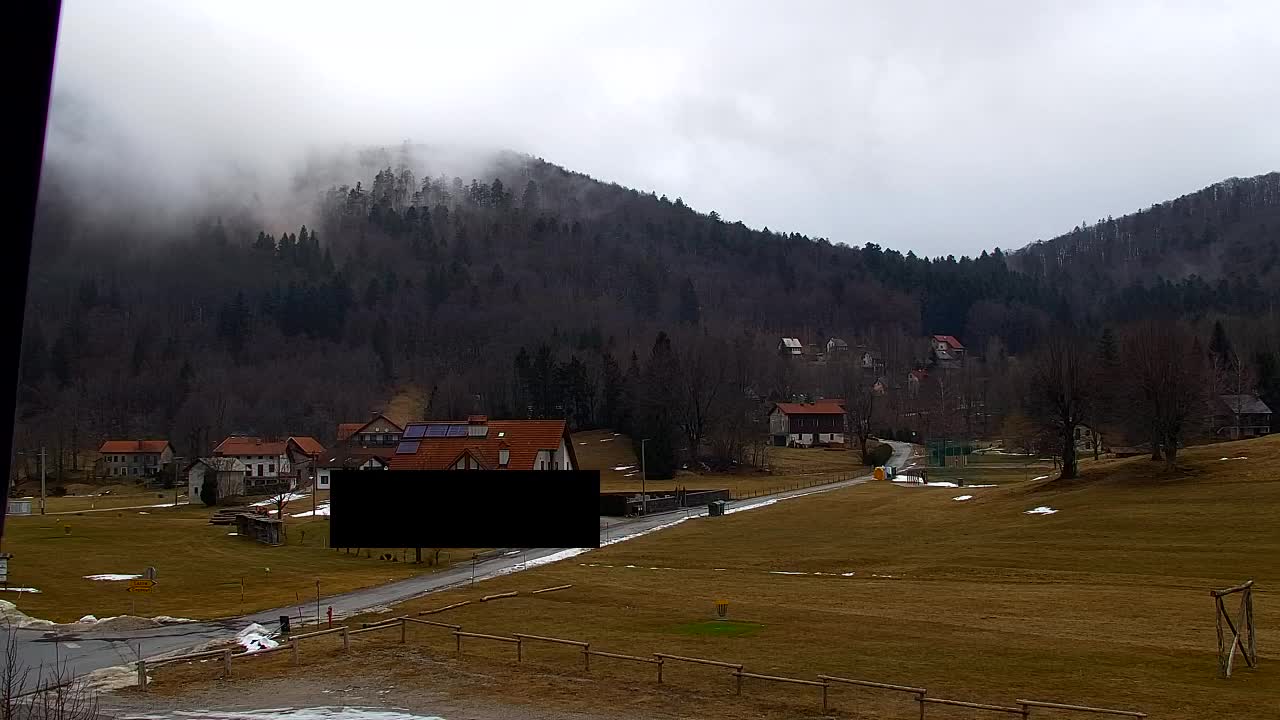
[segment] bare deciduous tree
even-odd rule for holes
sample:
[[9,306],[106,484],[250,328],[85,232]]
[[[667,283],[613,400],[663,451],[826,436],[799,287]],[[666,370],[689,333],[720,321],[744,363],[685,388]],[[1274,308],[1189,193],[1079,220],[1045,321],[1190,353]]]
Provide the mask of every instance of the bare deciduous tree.
[[1060,477],[1067,479],[1078,476],[1078,465],[1075,444],[1075,431],[1091,414],[1096,396],[1096,383],[1095,362],[1092,343],[1062,329],[1051,334],[1033,360],[1030,371],[1027,404],[1033,418],[1046,429],[1055,433],[1061,444],[1062,469]]
[[1129,421],[1134,428],[1147,430],[1171,469],[1176,466],[1177,451],[1191,423],[1203,413],[1208,389],[1207,360],[1198,352],[1194,337],[1182,324],[1170,321],[1148,321],[1135,326],[1126,335],[1123,342],[1123,364],[1128,374],[1128,391],[1124,397]]

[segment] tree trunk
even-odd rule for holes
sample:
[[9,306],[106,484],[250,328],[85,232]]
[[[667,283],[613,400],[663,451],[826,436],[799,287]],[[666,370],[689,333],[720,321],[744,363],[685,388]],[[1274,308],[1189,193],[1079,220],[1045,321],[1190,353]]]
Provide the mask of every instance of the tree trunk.
[[1091,431],[1093,440],[1093,453],[1095,462],[1099,460],[1100,452],[1100,435],[1095,431]]
[[422,564],[422,548],[418,547],[420,548],[415,548],[415,564]]
[[1150,458],[1152,462],[1157,462],[1162,460],[1161,443],[1158,438],[1153,438],[1152,443],[1152,454]]
[[1077,477],[1077,466],[1076,451],[1074,437],[1074,427],[1067,425],[1064,431],[1064,442],[1062,450],[1062,470],[1060,476],[1063,479],[1071,479]]
[[1177,448],[1177,439],[1174,438],[1165,443],[1165,457],[1166,465],[1168,470],[1176,470]]

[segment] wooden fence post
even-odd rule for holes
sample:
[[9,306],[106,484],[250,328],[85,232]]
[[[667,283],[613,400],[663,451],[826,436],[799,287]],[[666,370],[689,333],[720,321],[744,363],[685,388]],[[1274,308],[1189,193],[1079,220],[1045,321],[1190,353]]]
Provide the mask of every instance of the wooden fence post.
[[140,659],[137,663],[138,679],[138,685],[142,692],[147,692],[146,660],[141,660]]
[[296,666],[300,664],[299,650],[298,641],[293,639],[290,643],[293,662]]
[[663,659],[661,658],[657,658],[657,682],[662,684]]
[[400,622],[400,643],[405,645],[407,638],[407,619],[402,618]]
[[230,679],[232,676],[232,651],[229,649],[224,651],[222,656],[223,660],[224,674],[224,678]]
[[522,663],[522,639],[518,637],[516,638],[517,656],[517,661]]
[[584,672],[590,672],[590,649],[589,643],[583,647],[584,665]]
[[341,633],[343,642],[343,646],[344,652],[349,651],[350,649],[349,631],[347,627],[344,626]]

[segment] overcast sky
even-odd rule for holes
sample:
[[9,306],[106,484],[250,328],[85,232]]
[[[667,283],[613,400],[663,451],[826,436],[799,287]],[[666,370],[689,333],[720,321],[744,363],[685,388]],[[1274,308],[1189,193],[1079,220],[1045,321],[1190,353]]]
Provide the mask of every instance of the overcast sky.
[[92,146],[108,138],[126,142],[132,156],[143,159],[153,187],[177,193],[231,167],[274,175],[314,147],[412,141],[518,150],[609,181],[667,195],[732,220],[859,245],[867,241],[931,256],[1017,246],[1068,231],[1081,221],[1123,214],[1230,177],[1280,171],[1280,3],[1048,2],[804,2],[606,2],[429,2],[220,0],[180,2],[64,0],[54,91],[79,100],[93,130],[67,146],[109,174],[112,155]]

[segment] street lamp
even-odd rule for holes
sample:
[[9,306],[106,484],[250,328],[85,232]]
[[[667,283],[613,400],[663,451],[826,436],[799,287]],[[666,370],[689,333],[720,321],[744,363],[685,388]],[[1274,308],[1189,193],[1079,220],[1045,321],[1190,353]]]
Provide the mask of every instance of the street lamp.
[[642,515],[647,515],[647,503],[646,482],[647,478],[645,444],[650,440],[644,437],[641,441],[642,479]]

